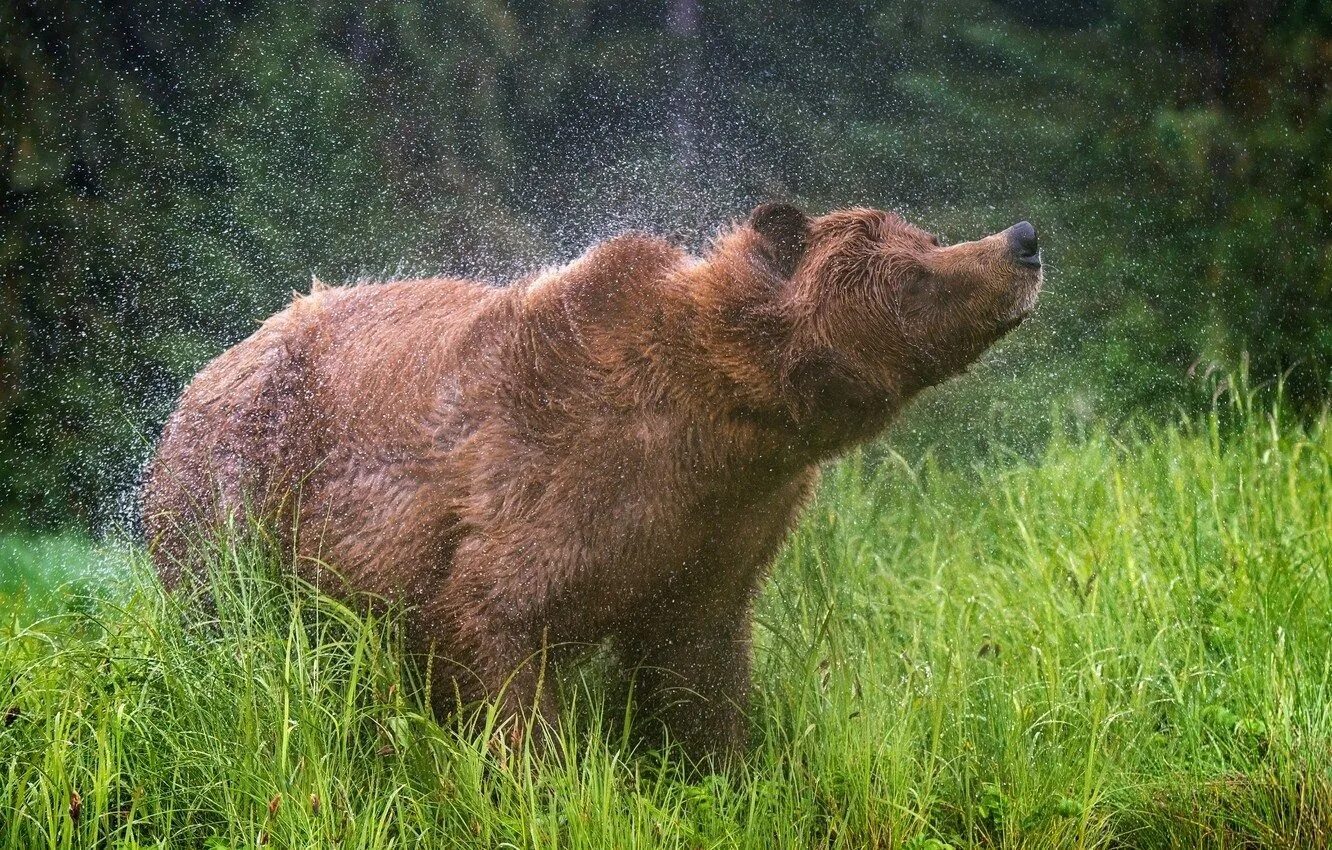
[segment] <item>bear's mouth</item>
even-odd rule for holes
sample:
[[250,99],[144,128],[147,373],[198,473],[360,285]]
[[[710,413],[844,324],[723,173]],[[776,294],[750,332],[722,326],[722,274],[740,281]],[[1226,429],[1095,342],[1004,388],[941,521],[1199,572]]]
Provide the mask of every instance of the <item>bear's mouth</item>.
[[1016,328],[1035,312],[1037,299],[1035,290],[1026,297],[1005,317],[998,321],[995,331],[998,337],[1002,337]]
[[997,331],[1000,336],[1006,334],[1014,329],[1035,312],[1043,282],[1043,275],[1038,267],[1033,281],[1024,283],[1019,289],[1014,300],[1013,308],[1007,317],[1003,318],[998,324]]
[[1015,329],[1030,315],[1030,311],[1022,311],[1008,318],[1001,320],[996,329],[998,335],[1003,336]]

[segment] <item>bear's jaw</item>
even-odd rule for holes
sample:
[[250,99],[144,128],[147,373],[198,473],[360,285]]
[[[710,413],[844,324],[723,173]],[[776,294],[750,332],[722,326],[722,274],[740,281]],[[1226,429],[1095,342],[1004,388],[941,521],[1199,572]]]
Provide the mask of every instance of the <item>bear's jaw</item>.
[[1001,302],[1008,302],[999,311],[1001,316],[996,323],[995,341],[1016,327],[1035,312],[1043,286],[1043,268],[1038,265],[1033,267],[1022,267],[1008,282],[1003,291]]

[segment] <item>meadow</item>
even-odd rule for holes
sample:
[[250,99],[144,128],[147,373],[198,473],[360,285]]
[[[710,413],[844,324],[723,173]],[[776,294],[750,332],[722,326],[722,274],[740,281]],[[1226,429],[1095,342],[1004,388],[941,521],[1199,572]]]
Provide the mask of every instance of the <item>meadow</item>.
[[750,755],[727,773],[684,764],[677,752],[636,750],[627,731],[636,721],[598,663],[564,683],[571,708],[543,753],[509,745],[484,712],[475,725],[440,725],[423,710],[419,682],[399,651],[393,615],[366,616],[281,576],[280,557],[238,539],[219,542],[205,608],[162,594],[134,548],[104,550],[70,539],[3,538],[0,552],[0,848],[483,847],[902,847],[917,850],[972,847],[1318,847],[1332,842],[1332,433],[1327,415],[1299,420],[1245,393],[1223,396],[1212,410],[1162,423],[1058,433],[1041,452],[960,465],[904,458],[878,446],[828,467],[819,495],[784,551],[760,605]]

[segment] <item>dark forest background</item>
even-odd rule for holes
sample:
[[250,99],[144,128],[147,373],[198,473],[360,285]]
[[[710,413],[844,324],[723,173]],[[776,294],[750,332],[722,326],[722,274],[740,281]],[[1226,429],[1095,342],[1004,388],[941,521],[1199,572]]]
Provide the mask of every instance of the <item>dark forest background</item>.
[[0,522],[12,525],[98,525],[119,514],[170,402],[193,371],[318,277],[329,281],[442,271],[506,280],[629,226],[673,234],[695,246],[765,197],[793,198],[815,211],[859,203],[898,209],[949,240],[970,239],[1028,216],[1039,226],[1049,267],[1042,311],[972,376],[931,397],[894,439],[964,451],[1037,445],[1056,421],[1090,422],[1169,414],[1198,397],[1201,376],[1246,360],[1259,378],[1285,373],[1293,403],[1312,409],[1325,403],[1332,367],[1332,14],[1327,3],[1260,0],[1024,2],[491,2],[99,2],[2,0],[0,29]]

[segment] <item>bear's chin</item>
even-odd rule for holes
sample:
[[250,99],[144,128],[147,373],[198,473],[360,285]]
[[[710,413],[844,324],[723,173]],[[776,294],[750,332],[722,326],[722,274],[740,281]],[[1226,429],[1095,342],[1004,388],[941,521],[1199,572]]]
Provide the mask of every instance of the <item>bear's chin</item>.
[[1014,303],[1011,309],[1001,318],[997,321],[992,332],[991,344],[1005,336],[1020,325],[1034,313],[1036,307],[1041,286],[1041,279],[1038,275],[1034,284],[1027,288],[1013,299]]

